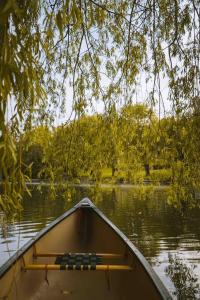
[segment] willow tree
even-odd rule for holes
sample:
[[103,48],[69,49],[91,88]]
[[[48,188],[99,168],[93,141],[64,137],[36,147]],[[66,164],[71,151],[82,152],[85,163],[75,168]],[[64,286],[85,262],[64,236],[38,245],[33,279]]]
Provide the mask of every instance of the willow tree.
[[158,136],[157,127],[158,120],[153,111],[143,104],[136,104],[134,105],[128,104],[123,106],[121,110],[121,136],[122,140],[124,157],[127,168],[127,170],[131,175],[131,167],[136,170],[140,170],[144,167],[145,172],[148,177],[150,174],[150,164],[156,163],[157,145],[157,140]]
[[[5,210],[11,209],[18,201],[25,186],[24,176],[21,171],[22,162],[20,152],[17,156],[16,146],[21,131],[30,129],[35,117],[43,123],[48,118],[54,108],[62,110],[67,107],[73,111],[72,115],[74,119],[78,118],[87,108],[94,109],[96,102],[102,101],[106,109],[120,98],[129,101],[136,87],[138,75],[142,72],[149,81],[149,99],[154,106],[156,98],[160,107],[164,105],[161,90],[162,75],[168,79],[168,96],[176,113],[179,114],[199,112],[199,82],[200,20],[200,5],[198,0],[159,0],[131,0],[107,1],[81,0],[3,0],[0,3],[0,126],[1,133],[0,142],[0,165],[3,191],[0,199],[1,207]],[[194,128],[193,134],[197,133]]]

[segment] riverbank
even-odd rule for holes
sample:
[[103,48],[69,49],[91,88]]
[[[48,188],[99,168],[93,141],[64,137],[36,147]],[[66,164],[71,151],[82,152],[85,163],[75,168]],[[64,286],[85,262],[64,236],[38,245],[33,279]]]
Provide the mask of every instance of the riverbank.
[[[58,186],[62,186],[81,187],[94,187],[98,186],[104,188],[112,187],[127,188],[137,187],[139,188],[142,186],[151,186],[159,188],[165,188],[170,186],[170,183],[160,183],[160,184],[153,182],[144,182],[139,184],[123,183],[111,183],[91,182],[73,183],[72,181],[66,182],[68,181],[64,181],[62,182],[54,182],[53,185]],[[32,181],[27,181],[26,184],[28,186],[48,186],[52,185],[52,182],[45,180],[47,181],[35,179],[30,180]],[[0,186],[2,184],[1,180],[0,182]]]
[[[115,176],[112,176],[112,172],[111,169],[103,169],[99,177],[95,178],[88,174],[84,174],[80,176],[73,178],[63,178],[63,180],[54,183],[56,185],[64,184],[84,186],[101,185],[116,185],[120,186],[121,185],[125,186],[146,185],[154,185],[159,186],[166,185],[170,185],[171,179],[171,170],[167,169],[157,170],[151,170],[150,174],[147,177],[144,171],[133,172],[129,171],[120,171],[116,172]],[[27,185],[37,185],[39,184],[46,185],[53,184],[49,179],[34,179],[34,178],[27,182]]]
[[[156,184],[156,185],[152,183],[134,184],[126,183],[93,183],[95,182],[88,183],[78,183],[68,182],[56,183],[55,181],[54,185],[67,185],[73,187],[84,187],[86,188],[98,186],[102,188],[116,187],[123,188],[129,188],[136,187],[140,188],[142,185],[147,186],[151,186],[159,188],[164,188],[169,187],[169,184]],[[27,186],[40,186],[38,185],[44,186],[48,186],[53,184],[47,181],[33,180],[32,181],[26,182]]]
[[[171,170],[167,169],[157,170],[151,170],[150,175],[146,176],[144,171],[139,171],[134,173],[129,171],[120,171],[116,172],[115,176],[112,176],[112,171],[108,167],[107,169],[103,169],[99,177],[95,178],[88,174],[84,174],[80,176],[73,178],[67,179],[69,178],[63,178],[63,180],[58,182],[54,182],[55,185],[66,184],[77,186],[83,186],[108,185],[108,186],[112,185],[116,185],[121,186],[121,185],[129,187],[129,186],[142,185],[167,186],[170,185],[171,179]],[[31,179],[30,182],[27,182],[27,185],[40,185],[38,184],[46,185],[53,184],[49,179]]]

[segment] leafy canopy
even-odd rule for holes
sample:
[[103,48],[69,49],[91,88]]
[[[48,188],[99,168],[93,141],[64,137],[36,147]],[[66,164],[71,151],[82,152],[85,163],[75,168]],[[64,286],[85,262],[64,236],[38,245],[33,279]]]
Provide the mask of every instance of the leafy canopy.
[[[150,83],[149,88],[149,99],[154,106],[156,97],[162,106],[161,81],[163,75],[167,78],[169,85],[169,98],[176,114],[195,113],[199,117],[199,47],[200,41],[199,30],[200,4],[198,0],[173,1],[165,0],[158,1],[152,0],[133,1],[121,0],[117,1],[73,0],[1,0],[0,5],[0,127],[1,132],[0,141],[0,165],[3,181],[3,192],[0,199],[1,206],[5,210],[10,209],[25,187],[25,180],[21,171],[22,160],[21,155],[17,155],[16,144],[22,129],[29,130],[35,118],[39,122],[47,122],[54,108],[61,111],[72,105],[74,119],[81,116],[89,108],[94,109],[97,101],[103,101],[106,111],[121,97],[128,103],[136,85],[139,73],[145,73]],[[195,122],[193,134],[195,135]]]

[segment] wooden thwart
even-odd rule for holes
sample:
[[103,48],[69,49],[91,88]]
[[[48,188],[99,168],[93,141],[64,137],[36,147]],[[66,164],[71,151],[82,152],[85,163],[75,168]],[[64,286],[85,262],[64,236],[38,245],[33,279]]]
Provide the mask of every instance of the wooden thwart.
[[[76,265],[66,265],[48,264],[28,264],[23,267],[24,270],[78,270]],[[100,271],[106,271],[104,270],[111,271],[119,271],[117,270],[124,271],[129,271],[133,269],[130,266],[126,265],[96,265],[95,268],[95,270]],[[88,265],[88,269],[83,268],[86,266],[82,265],[81,264],[80,269],[81,271],[88,270],[92,270],[90,265],[89,267]]]
[[[81,255],[85,255],[87,254],[91,255],[94,253],[61,253],[57,252],[47,253],[36,253],[38,252],[34,253],[34,257],[52,257],[63,256],[69,254]],[[119,259],[124,258],[124,256],[120,254],[108,253],[95,253],[96,256],[99,256],[103,258],[114,259]]]

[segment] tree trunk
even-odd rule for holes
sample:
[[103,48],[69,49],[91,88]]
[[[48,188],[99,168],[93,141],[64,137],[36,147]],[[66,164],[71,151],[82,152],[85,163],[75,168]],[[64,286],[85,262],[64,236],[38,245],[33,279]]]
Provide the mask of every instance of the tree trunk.
[[146,176],[149,176],[150,174],[150,167],[148,163],[144,165],[145,170],[146,174]]

